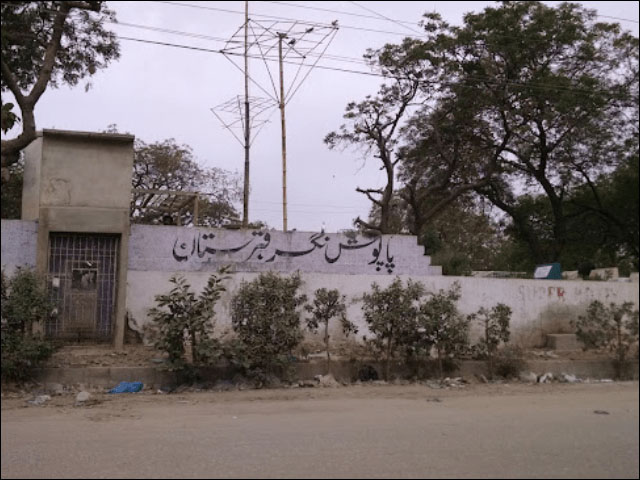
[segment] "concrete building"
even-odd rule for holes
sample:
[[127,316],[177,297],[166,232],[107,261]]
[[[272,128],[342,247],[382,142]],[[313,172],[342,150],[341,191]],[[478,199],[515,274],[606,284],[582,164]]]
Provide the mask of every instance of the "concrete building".
[[54,318],[45,326],[48,337],[113,341],[117,348],[123,343],[128,256],[129,218],[134,137],[130,135],[54,130],[45,129],[25,150],[25,165],[22,204],[22,220],[37,222],[36,265],[38,271],[46,275],[58,305]]

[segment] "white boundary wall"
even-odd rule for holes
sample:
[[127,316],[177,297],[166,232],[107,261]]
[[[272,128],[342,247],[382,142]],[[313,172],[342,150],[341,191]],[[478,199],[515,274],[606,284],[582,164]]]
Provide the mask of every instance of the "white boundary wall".
[[1,222],[1,263],[3,271],[7,275],[11,275],[17,267],[21,266],[26,267],[36,267],[37,239],[37,222],[32,221],[12,220],[2,220]]
[[[499,302],[509,305],[513,311],[512,322],[513,340],[527,346],[542,346],[545,333],[560,333],[569,331],[569,323],[583,313],[590,302],[597,299],[605,303],[632,302],[638,309],[639,283],[591,281],[499,279],[411,274],[398,276],[405,282],[409,278],[422,282],[430,292],[448,288],[456,281],[460,282],[462,293],[458,308],[465,314],[475,312],[481,307],[490,307]],[[154,304],[154,296],[170,291],[169,278],[175,273],[184,275],[197,292],[203,288],[209,275],[218,268],[217,261],[192,264],[186,261],[178,262],[172,257],[177,235],[196,235],[200,229],[165,227],[133,226],[126,299],[127,309],[139,329],[148,321],[147,312]],[[360,335],[367,333],[362,315],[360,297],[371,288],[373,281],[384,287],[391,283],[402,268],[411,268],[410,264],[398,262],[394,274],[343,273],[341,268],[335,273],[302,272],[303,290],[311,299],[315,290],[322,287],[338,289],[348,299],[348,317],[360,327]],[[37,222],[2,220],[2,267],[8,275],[19,265],[35,266],[36,252]],[[255,279],[260,274],[255,271],[232,273],[227,284],[227,289],[218,306],[218,325],[222,327],[230,323],[229,301],[241,282]],[[371,270],[367,259],[372,257],[373,250],[363,248],[351,259],[359,265]],[[310,258],[306,266],[307,270],[327,260]],[[285,258],[284,271],[295,270],[295,265]],[[230,235],[219,235],[234,245],[238,237]],[[419,252],[407,242],[407,249],[413,256]],[[335,245],[329,245],[328,254],[336,256]],[[261,271],[266,265],[257,262],[252,268]],[[295,245],[295,238],[287,249],[303,248]],[[396,242],[398,252],[402,254],[401,243]],[[324,257],[324,251],[317,251],[317,255]],[[350,264],[349,257],[345,255],[344,260]],[[428,256],[423,259],[428,267]]]
[[[422,282],[430,292],[448,288],[457,280],[461,286],[461,298],[458,304],[461,313],[468,314],[476,311],[481,307],[490,307],[500,302],[509,305],[513,311],[512,322],[513,341],[525,346],[543,346],[546,333],[560,333],[569,331],[569,322],[584,313],[589,303],[594,300],[619,303],[629,301],[638,308],[639,283],[556,280],[484,279],[468,277],[428,276],[424,277],[400,275],[404,283],[408,278]],[[361,302],[358,298],[370,290],[371,284],[375,282],[384,287],[390,284],[397,276],[326,274],[302,273],[303,285],[302,289],[311,299],[315,290],[322,287],[338,289],[342,294],[347,296],[348,308],[347,315],[360,329],[359,335],[367,333],[361,309]],[[174,272],[154,272],[128,271],[127,308],[139,327],[147,321],[147,311],[154,303],[154,295],[167,292],[170,288],[169,279]],[[226,284],[227,289],[217,307],[217,331],[230,324],[230,299],[242,281],[250,281],[260,275],[256,273],[234,273]],[[209,274],[198,272],[183,272],[184,276],[196,291],[202,291]],[[333,336],[339,336],[339,331],[334,331]]]

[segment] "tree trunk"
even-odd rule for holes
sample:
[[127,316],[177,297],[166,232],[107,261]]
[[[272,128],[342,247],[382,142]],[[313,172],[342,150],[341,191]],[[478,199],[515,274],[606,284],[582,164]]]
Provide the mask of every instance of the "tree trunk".
[[325,334],[324,338],[326,350],[327,359],[326,370],[326,375],[329,375],[331,372],[331,363],[329,347],[329,339],[328,326],[328,322],[329,321],[325,322]]
[[385,381],[389,381],[390,368],[391,352],[392,343],[391,338],[388,339],[386,356],[384,370],[384,379]]

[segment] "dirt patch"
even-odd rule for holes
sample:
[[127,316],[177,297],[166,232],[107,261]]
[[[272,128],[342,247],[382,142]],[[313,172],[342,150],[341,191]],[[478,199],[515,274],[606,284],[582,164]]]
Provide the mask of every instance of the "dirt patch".
[[[115,351],[111,345],[88,345],[84,346],[65,346],[54,353],[44,367],[127,367],[141,366],[148,367],[161,365],[166,357],[164,353],[150,347],[142,345],[126,345],[122,351]],[[592,350],[560,351],[545,349],[527,349],[525,353],[525,359],[532,360],[557,359],[572,360],[605,360],[609,358],[607,352],[603,350]],[[332,359],[336,361],[357,358],[364,360],[371,356],[371,351],[361,344],[353,341],[336,341],[331,353]],[[326,353],[321,342],[309,342],[303,344],[297,353],[300,360],[324,360]]]
[[53,355],[44,366],[47,367],[94,367],[99,366],[106,367],[145,366],[145,367],[157,365],[162,363],[165,355],[151,347],[147,347],[143,345],[126,345],[122,351],[115,351],[111,345],[91,345],[89,346],[65,346],[58,350]]
[[397,385],[380,382],[354,384],[337,388],[293,388],[289,387],[266,389],[215,391],[211,390],[198,391],[193,389],[174,394],[166,394],[159,390],[148,389],[134,394],[110,394],[97,391],[92,394],[92,404],[78,407],[75,403],[75,391],[56,396],[43,405],[33,406],[27,402],[35,394],[23,391],[3,392],[1,405],[2,411],[27,408],[38,410],[65,412],[86,411],[88,418],[98,421],[138,415],[133,410],[142,407],[154,405],[193,405],[198,404],[273,401],[363,399],[423,399],[441,402],[448,398],[475,396],[506,396],[528,394],[564,394],[604,390],[612,392],[638,388],[638,382],[602,382],[595,381],[575,384],[558,383],[530,384],[515,382],[504,382],[487,384],[471,382],[450,387],[446,386],[438,386],[433,382]]

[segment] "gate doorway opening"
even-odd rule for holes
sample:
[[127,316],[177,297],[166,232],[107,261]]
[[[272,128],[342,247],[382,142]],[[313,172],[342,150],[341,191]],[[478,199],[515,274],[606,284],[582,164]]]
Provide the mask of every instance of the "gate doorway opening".
[[53,314],[45,326],[45,333],[47,337],[69,341],[84,342],[112,342],[115,323],[118,255],[120,235],[65,233],[51,233],[49,240],[48,269],[48,282],[55,307]]

